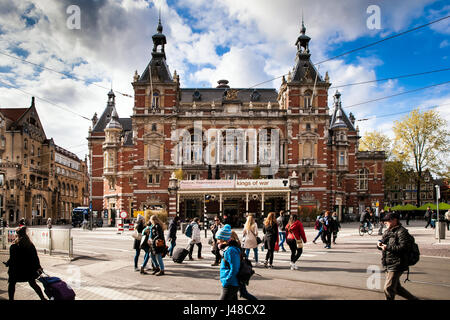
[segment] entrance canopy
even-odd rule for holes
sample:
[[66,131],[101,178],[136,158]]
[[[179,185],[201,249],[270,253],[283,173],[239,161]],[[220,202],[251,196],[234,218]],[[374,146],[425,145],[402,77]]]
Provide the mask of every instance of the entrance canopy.
[[284,191],[286,192],[290,190],[289,185],[289,179],[249,179],[241,180],[235,179],[237,180],[183,180],[179,182],[179,189],[178,193],[182,194],[196,192],[196,193],[205,194],[209,192],[214,193],[225,192],[234,192],[238,193],[256,191],[275,192]]

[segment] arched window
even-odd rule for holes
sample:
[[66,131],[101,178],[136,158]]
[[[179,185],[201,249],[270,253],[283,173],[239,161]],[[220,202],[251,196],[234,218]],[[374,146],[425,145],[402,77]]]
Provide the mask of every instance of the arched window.
[[152,103],[152,108],[159,108],[160,104],[160,96],[158,92],[153,92]]
[[304,108],[308,108],[312,107],[312,92],[309,90],[307,90],[304,94]]
[[359,170],[358,175],[358,186],[359,190],[367,190],[368,188],[368,173],[369,173],[368,169],[364,168],[363,168]]

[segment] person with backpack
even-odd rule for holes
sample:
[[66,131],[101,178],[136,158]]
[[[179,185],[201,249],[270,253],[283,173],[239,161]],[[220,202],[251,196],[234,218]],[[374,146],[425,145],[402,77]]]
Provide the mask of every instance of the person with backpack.
[[306,236],[304,231],[303,224],[298,220],[298,216],[295,214],[291,214],[289,222],[286,227],[287,235],[287,244],[289,245],[291,252],[291,259],[290,264],[291,270],[297,270],[296,263],[300,257],[303,251],[303,243],[307,242]]
[[[147,226],[143,229],[142,234],[141,240],[140,247],[145,252],[143,264],[141,266],[140,270],[140,274],[146,274],[148,273],[144,270],[147,264],[150,259],[151,251],[150,253],[151,237],[151,233],[150,235],[151,227],[151,221],[148,221]],[[155,265],[154,265],[152,260],[152,269],[153,273],[157,269]]]
[[249,283],[250,278],[254,273],[252,268],[251,263],[248,259],[248,255],[245,254],[245,250],[242,246],[238,236],[233,230],[231,233],[231,240],[236,242],[241,250],[240,261],[240,266],[239,271],[237,276],[239,284],[239,296],[247,300],[258,300],[257,298],[248,292],[247,287]]
[[410,254],[417,252],[419,255],[417,245],[414,244],[414,238],[409,234],[408,230],[403,227],[400,222],[400,216],[396,213],[388,213],[383,219],[387,226],[387,229],[384,233],[381,240],[377,243],[377,248],[382,251],[382,264],[386,271],[386,279],[384,288],[384,292],[387,300],[394,300],[396,295],[399,295],[409,300],[415,300],[419,299],[401,286],[400,279],[401,275],[406,271],[409,270],[409,266],[417,262],[418,260],[418,255],[412,259]]
[[43,271],[42,267],[40,265],[40,261],[35,247],[26,233],[26,227],[23,226],[16,229],[16,238],[10,248],[10,255],[9,259],[5,264],[8,268],[8,292],[9,300],[14,300],[16,282],[28,282],[30,285],[38,295],[41,300],[47,300],[38,284],[35,281]]
[[214,219],[214,223],[210,228],[210,229],[212,233],[212,252],[215,256],[215,262],[210,265],[213,266],[219,266],[222,258],[220,251],[218,247],[218,243],[216,237],[217,231],[224,226],[221,224],[220,216],[216,216]]
[[322,217],[322,215],[318,215],[316,219],[314,229],[319,231],[318,232],[318,233],[312,242],[315,244],[316,244],[316,240],[320,237],[321,237],[323,230],[321,221]]
[[164,265],[162,255],[166,253],[166,245],[164,239],[164,231],[162,223],[156,215],[152,215],[150,219],[151,224],[150,229],[150,240],[151,238],[150,254],[153,264],[156,268],[152,274],[158,276],[164,275]]
[[284,244],[286,237],[285,220],[284,216],[284,212],[285,211],[281,210],[277,219],[277,221],[279,232],[279,236],[280,240],[279,247],[283,250],[281,251],[286,252],[285,247],[284,249]]
[[143,216],[139,214],[137,218],[136,229],[135,227],[136,232],[134,236],[133,236],[135,240],[134,239],[133,249],[135,250],[134,265],[135,271],[140,271],[140,269],[138,266],[138,261],[140,254],[141,249],[142,231],[144,230],[145,226],[145,220]]
[[[186,230],[186,235],[192,239],[189,242],[190,247],[189,250],[189,260],[192,261],[194,260],[192,256],[195,244],[198,248],[198,259],[203,259],[203,258],[201,254],[202,247],[200,229],[199,223],[199,219],[200,218],[196,217]],[[188,235],[188,229],[190,225],[191,227],[191,236]]]
[[276,221],[274,212],[270,212],[264,222],[263,229],[263,233],[265,234],[264,239],[264,246],[267,250],[266,258],[264,263],[264,267],[273,268],[273,260],[275,248],[278,241],[278,225]]
[[222,261],[220,267],[220,279],[222,287],[222,292],[220,300],[238,300],[237,294],[240,288],[237,276],[240,268],[241,254],[241,250],[237,241],[231,238],[232,233],[230,225],[225,224],[223,228],[219,229],[216,235],[218,243],[220,249],[224,251]]
[[172,257],[174,248],[175,248],[176,244],[176,240],[177,236],[176,236],[178,225],[180,219],[179,216],[175,216],[172,220],[169,225],[169,232],[167,240],[171,244],[168,250],[169,257]]
[[256,222],[255,224],[254,216],[252,215],[248,215],[247,218],[243,231],[243,248],[245,249],[245,253],[247,258],[249,257],[250,249],[253,249],[254,254],[255,264],[256,266],[258,263],[258,230]]

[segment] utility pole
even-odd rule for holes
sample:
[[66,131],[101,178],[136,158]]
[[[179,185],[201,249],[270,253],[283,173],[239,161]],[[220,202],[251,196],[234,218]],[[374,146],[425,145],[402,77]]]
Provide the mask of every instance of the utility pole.
[[89,166],[89,208],[90,218],[91,232],[93,229],[93,216],[92,193],[92,175],[93,177],[92,170],[92,147],[90,147],[89,150],[90,155]]

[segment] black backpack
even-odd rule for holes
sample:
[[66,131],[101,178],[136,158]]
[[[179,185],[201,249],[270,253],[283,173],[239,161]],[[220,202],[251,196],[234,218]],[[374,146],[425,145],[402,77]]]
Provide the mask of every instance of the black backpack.
[[420,259],[420,253],[418,245],[415,242],[415,238],[410,234],[409,233],[410,239],[410,247],[408,251],[408,266],[412,266],[416,264]]
[[[250,261],[247,257],[244,252],[244,250],[240,249],[241,250],[240,257],[240,267],[237,276],[237,278],[240,283],[245,283],[243,284],[248,285],[250,279],[255,272],[253,269],[252,263]],[[229,262],[224,259],[225,263],[229,268]]]
[[407,276],[404,282],[409,281],[409,267],[415,265],[420,259],[420,253],[418,245],[415,243],[415,239],[408,231],[408,234],[410,238],[410,246],[407,253],[407,261],[408,265]]
[[241,253],[240,266],[237,276],[238,281],[248,285],[250,279],[255,272],[253,268],[252,264],[245,254]]

